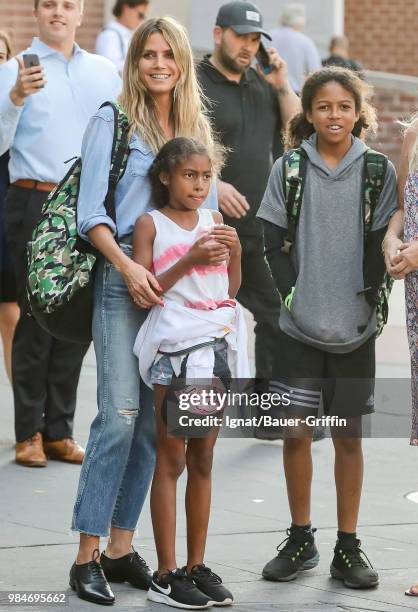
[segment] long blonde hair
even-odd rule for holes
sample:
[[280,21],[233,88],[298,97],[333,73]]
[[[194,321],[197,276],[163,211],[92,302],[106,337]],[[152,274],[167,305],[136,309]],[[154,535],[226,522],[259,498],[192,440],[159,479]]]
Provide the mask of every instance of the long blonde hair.
[[408,120],[404,121],[398,121],[399,125],[403,128],[403,135],[408,129],[414,132],[416,136],[414,145],[409,154],[408,159],[408,168],[410,173],[415,173],[418,169],[418,112],[415,112]]
[[146,20],[133,35],[125,61],[122,92],[118,100],[128,117],[132,131],[136,131],[146,144],[156,153],[166,142],[167,138],[159,124],[155,102],[146,87],[139,72],[138,65],[148,39],[154,33],[159,32],[171,48],[177,65],[180,72],[180,76],[173,92],[172,115],[175,136],[191,137],[200,141],[210,149],[214,148],[214,143],[209,121],[203,108],[201,90],[198,83],[195,71],[192,52],[186,31],[181,24],[171,17],[158,17]]

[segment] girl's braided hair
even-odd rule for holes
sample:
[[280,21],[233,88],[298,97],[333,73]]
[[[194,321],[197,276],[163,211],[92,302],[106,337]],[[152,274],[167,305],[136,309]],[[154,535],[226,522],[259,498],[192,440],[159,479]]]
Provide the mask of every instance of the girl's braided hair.
[[308,122],[306,115],[311,111],[313,99],[320,88],[331,82],[336,82],[353,95],[356,111],[360,116],[352,131],[353,135],[359,137],[364,129],[375,132],[377,125],[375,109],[369,101],[372,93],[371,87],[351,70],[344,68],[332,66],[315,71],[306,80],[301,92],[302,111],[293,117],[288,124],[285,139],[286,149],[299,147],[302,141],[310,137],[315,131],[313,125]]
[[210,162],[214,176],[220,169],[223,162],[223,154],[222,149],[215,148],[212,152],[205,144],[199,142],[193,138],[177,137],[165,143],[156,156],[149,170],[149,177],[151,182],[153,202],[156,207],[161,208],[169,204],[169,194],[167,186],[162,183],[160,179],[160,173],[170,174],[171,170],[193,155],[198,155],[207,156]]

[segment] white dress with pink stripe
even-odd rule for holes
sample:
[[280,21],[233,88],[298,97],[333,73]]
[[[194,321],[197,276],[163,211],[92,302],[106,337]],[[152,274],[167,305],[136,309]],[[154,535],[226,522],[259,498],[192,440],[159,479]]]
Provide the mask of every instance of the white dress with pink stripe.
[[[212,213],[209,209],[198,209],[198,221],[194,229],[186,230],[158,210],[146,213],[152,216],[156,232],[153,248],[153,271],[157,276],[169,269],[190,250],[193,244],[207,232],[215,223]],[[228,289],[229,285],[227,265],[225,263],[217,266],[199,265],[194,267],[168,290],[164,293],[164,298],[172,300],[190,308],[201,310],[214,310],[228,298]]]

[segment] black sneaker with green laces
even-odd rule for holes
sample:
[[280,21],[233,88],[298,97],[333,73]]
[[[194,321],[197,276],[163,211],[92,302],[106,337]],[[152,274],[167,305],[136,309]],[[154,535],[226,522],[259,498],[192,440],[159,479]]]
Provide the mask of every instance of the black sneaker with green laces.
[[193,580],[199,590],[209,598],[214,606],[227,606],[233,604],[233,595],[222,583],[222,579],[209,568],[203,564],[193,566],[189,575]]
[[[264,579],[275,581],[290,581],[296,578],[300,571],[312,569],[318,565],[319,561],[319,553],[315,545],[314,536],[316,529],[293,526],[286,530],[288,536],[277,548],[278,554],[264,568],[262,574]],[[279,548],[284,544],[283,548]]]
[[343,582],[345,586],[355,589],[373,588],[379,585],[379,577],[377,573],[373,568],[367,556],[360,548],[361,544],[360,540],[353,538],[351,543],[343,542],[338,539],[334,552],[334,557],[330,567],[330,572],[332,577]]

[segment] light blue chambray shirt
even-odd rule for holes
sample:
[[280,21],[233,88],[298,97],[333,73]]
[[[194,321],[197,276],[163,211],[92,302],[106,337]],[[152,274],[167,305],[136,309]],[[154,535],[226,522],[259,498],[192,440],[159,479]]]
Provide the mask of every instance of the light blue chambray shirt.
[[88,53],[75,44],[72,56],[68,61],[63,54],[51,48],[37,38],[33,38],[31,47],[23,53],[34,53],[38,55],[45,71],[46,85],[41,91],[26,98],[23,107],[16,107],[10,100],[9,93],[16,80],[18,69],[17,61],[13,59],[0,67],[0,155],[10,148],[10,160],[9,167],[11,182],[21,179],[30,179],[55,183],[59,182],[68,169],[64,162],[70,158],[80,155],[81,141],[89,119],[104,101],[115,99],[121,90],[121,80],[114,65],[105,58]]
[[[82,168],[80,188],[77,210],[78,233],[87,240],[87,232],[98,224],[105,224],[109,226],[114,234],[116,229],[113,222],[106,214],[104,202],[107,193],[114,125],[113,110],[109,107],[105,107],[97,112],[91,119],[83,139],[81,156],[82,160]],[[148,177],[148,171],[155,157],[151,149],[134,133],[129,144],[130,152],[125,173],[117,185],[115,195],[116,220],[119,238],[130,235],[139,216],[155,208],[152,201],[150,181]],[[213,181],[208,197],[202,206],[206,208],[217,210],[217,193],[215,181]]]

